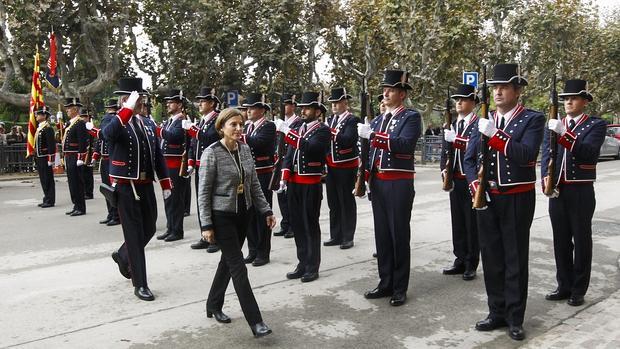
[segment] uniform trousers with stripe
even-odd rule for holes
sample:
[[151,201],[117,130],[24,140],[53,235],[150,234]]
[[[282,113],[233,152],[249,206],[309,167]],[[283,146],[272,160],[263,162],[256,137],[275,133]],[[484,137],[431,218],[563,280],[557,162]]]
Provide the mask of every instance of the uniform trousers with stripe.
[[[267,225],[265,216],[258,211],[255,207],[249,208],[249,221],[247,235],[249,255],[256,255],[257,258],[269,259],[271,248],[271,230]],[[273,197],[273,193],[269,188],[269,183],[271,179],[272,172],[257,174],[260,185],[265,198],[269,204],[272,208]]]
[[596,204],[593,182],[580,184],[563,184],[559,185],[560,194],[558,198],[549,199],[549,210],[553,232],[554,250],[556,265],[556,276],[558,284],[558,290],[563,293],[569,293],[575,296],[585,296],[589,285],[591,270],[593,244],[592,239],[592,219]]
[[290,216],[288,204],[287,191],[282,191],[281,193],[277,193],[277,197],[280,210],[282,217],[280,224],[281,230],[285,232],[291,232],[293,231],[290,226]]
[[54,205],[55,203],[55,185],[52,166],[48,166],[48,157],[47,156],[43,157],[36,157],[36,166],[43,192],[43,198],[42,202],[47,204]]
[[456,258],[454,266],[465,266],[467,270],[476,270],[479,263],[479,253],[480,255],[478,232],[476,217],[476,212],[472,207],[472,200],[467,181],[464,179],[459,179],[455,178],[453,181],[454,185],[454,190],[449,194],[451,215],[452,231],[453,252]]
[[94,193],[94,180],[93,167],[86,164],[82,165],[84,166],[81,166],[83,181],[84,179],[84,195],[90,197],[92,197]]
[[287,195],[290,212],[291,228],[295,232],[294,236],[297,252],[298,264],[297,268],[304,273],[318,273],[321,259],[321,232],[319,222],[321,202],[323,194],[321,184],[302,184],[289,182],[287,186]]
[[173,188],[172,189],[171,194],[164,202],[167,221],[167,233],[175,235],[184,236],[183,222],[184,218],[185,200],[186,186],[188,183],[187,179],[179,176],[179,168],[169,168],[169,176],[171,180]]
[[353,241],[356,228],[357,216],[357,208],[355,198],[353,194],[357,172],[357,168],[341,168],[329,167],[326,179],[326,191],[328,204],[330,211],[330,235],[331,239],[341,243],[346,242]]
[[68,153],[70,154],[65,154],[65,165],[67,174],[67,178],[70,194],[71,200],[74,206],[73,207],[74,210],[78,210],[85,213],[86,211],[86,207],[84,195],[84,186],[81,168],[77,164],[77,154],[73,153]]
[[[109,174],[109,158],[102,158],[100,161],[100,172],[102,183],[109,185],[111,185]],[[119,218],[118,213],[118,209],[111,206],[109,202],[106,199],[106,204],[108,213],[107,218],[109,220],[118,220]]]

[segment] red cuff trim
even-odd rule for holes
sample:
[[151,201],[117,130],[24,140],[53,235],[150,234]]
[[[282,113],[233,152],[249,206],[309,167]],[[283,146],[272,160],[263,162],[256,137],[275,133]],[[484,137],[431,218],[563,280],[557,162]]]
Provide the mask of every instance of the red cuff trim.
[[282,176],[282,180],[287,181],[290,179],[291,175],[291,171],[288,169],[283,169],[281,170]]
[[193,159],[188,159],[188,166],[190,166],[194,167],[195,163],[195,160]]
[[300,136],[299,135],[295,130],[291,130],[286,134],[285,138],[285,142],[289,144],[295,148],[296,149],[298,149],[299,145]]
[[93,137],[98,138],[99,133],[99,129],[98,128],[94,128],[90,130],[87,130],[89,134]]
[[571,131],[567,131],[563,136],[558,138],[557,142],[570,151],[572,151],[573,148],[576,140],[576,135]]
[[85,152],[83,153],[78,153],[78,158],[76,159],[84,161],[86,158],[87,153]]
[[160,179],[159,182],[162,189],[162,190],[171,189],[172,189],[172,183],[170,178],[163,178],[165,179]]
[[162,127],[160,126],[156,126],[155,132],[158,138],[161,138],[162,136]]
[[510,136],[503,131],[502,130],[498,130],[488,141],[488,145],[494,149],[500,152],[505,156],[506,154],[506,147],[510,139]]
[[101,156],[101,154],[97,152],[94,152],[92,156],[92,159],[95,160],[99,160]]
[[455,139],[455,141],[453,143],[454,148],[462,150],[466,149],[467,144],[469,139],[468,138],[464,138],[457,136]]
[[190,137],[194,138],[198,138],[197,137],[199,130],[194,124],[190,129],[187,130],[187,134],[188,133]]
[[472,197],[473,198],[479,186],[479,180],[472,181],[469,185],[470,192]]
[[371,144],[373,147],[388,150],[390,150],[389,141],[389,135],[386,133],[380,132],[376,132],[374,137],[372,139]]
[[123,107],[122,109],[117,112],[117,116],[123,125],[126,125],[129,121],[133,114],[133,110],[128,108]]
[[180,168],[181,164],[181,157],[175,157],[167,157],[165,158],[167,167],[170,169],[176,169]]

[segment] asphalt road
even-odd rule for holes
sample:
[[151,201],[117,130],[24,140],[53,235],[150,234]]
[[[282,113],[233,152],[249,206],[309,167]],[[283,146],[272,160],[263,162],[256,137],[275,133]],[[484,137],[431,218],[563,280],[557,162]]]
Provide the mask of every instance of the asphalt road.
[[[0,347],[49,348],[235,348],[258,347],[281,348],[420,348],[471,347],[512,348],[529,342],[544,346],[545,334],[608,298],[620,288],[617,258],[620,253],[620,171],[620,161],[605,161],[599,164],[599,179],[596,184],[597,208],[594,218],[594,253],[591,285],[583,307],[571,307],[562,302],[546,302],[543,295],[555,288],[555,271],[547,199],[539,193],[530,242],[530,282],[525,324],[528,339],[522,343],[511,341],[503,330],[481,333],[474,329],[475,322],[488,314],[481,266],[476,280],[468,282],[441,274],[441,269],[452,262],[448,195],[441,191],[437,167],[418,168],[412,226],[412,270],[407,305],[397,308],[391,307],[386,299],[368,301],[362,295],[377,284],[372,217],[369,201],[358,199],[358,226],[354,248],[344,251],[334,247],[323,247],[320,279],[307,285],[284,277],[296,264],[294,240],[277,237],[272,238],[272,263],[261,267],[249,267],[249,276],[265,321],[275,332],[270,336],[256,341],[244,320],[231,283],[224,308],[234,321],[224,326],[205,316],[205,300],[220,255],[191,250],[188,246],[199,237],[195,207],[185,221],[186,239],[171,243],[153,240],[147,248],[149,286],[156,296],[155,302],[143,302],[134,297],[131,283],[120,276],[109,255],[123,241],[120,226],[108,227],[97,224],[104,217],[105,205],[99,192],[87,204],[87,215],[70,218],[63,213],[71,207],[65,178],[57,178],[57,202],[55,208],[39,209],[41,191],[37,180],[3,181],[0,185]],[[328,238],[328,208],[324,197],[321,213],[323,240]],[[159,200],[158,233],[165,227],[163,203]],[[620,337],[620,324],[613,335]]]

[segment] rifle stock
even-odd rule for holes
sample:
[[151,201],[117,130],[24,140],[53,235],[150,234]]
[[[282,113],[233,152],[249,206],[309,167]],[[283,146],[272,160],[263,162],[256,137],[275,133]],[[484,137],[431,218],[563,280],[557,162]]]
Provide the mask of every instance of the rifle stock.
[[[547,174],[548,178],[546,181],[543,193],[549,197],[553,197],[560,193],[556,185],[557,179],[555,174],[557,151],[557,136],[555,132],[549,131],[550,158],[547,167]],[[553,119],[558,120],[558,110],[559,106],[558,101],[558,96],[556,88],[556,77],[554,74],[552,87],[550,95],[551,103],[549,115],[549,120]]]
[[[445,191],[449,191],[452,190],[454,185],[453,180],[454,154],[454,145],[446,142],[447,144],[447,155],[445,165],[445,173],[443,177],[442,189]],[[444,119],[444,130],[450,130],[452,124],[451,103],[450,92],[448,88],[446,103],[446,109]]]
[[[354,195],[358,197],[362,197],[367,193],[365,173],[367,167],[370,145],[369,140],[359,137],[360,145],[360,165],[359,165],[354,188]],[[360,98],[361,103],[360,116],[362,122],[369,123],[372,116],[372,107],[368,93],[365,91],[361,93]]]
[[[487,173],[489,165],[489,161],[488,156],[489,152],[488,147],[488,137],[480,133],[480,143],[478,151],[478,155],[481,159],[478,174],[478,187],[474,195],[473,202],[473,208],[478,210],[485,209],[487,205],[486,191],[488,187]],[[488,119],[488,93],[486,79],[486,65],[483,69],[483,84],[481,96],[480,118]]]
[[[184,150],[182,154],[181,160],[181,164],[179,170],[179,176],[187,178],[189,175],[188,171],[189,149],[191,146],[191,138],[186,130],[184,130],[185,139],[184,142]],[[183,115],[190,120],[192,119],[187,110],[186,101],[184,98],[183,105]]]

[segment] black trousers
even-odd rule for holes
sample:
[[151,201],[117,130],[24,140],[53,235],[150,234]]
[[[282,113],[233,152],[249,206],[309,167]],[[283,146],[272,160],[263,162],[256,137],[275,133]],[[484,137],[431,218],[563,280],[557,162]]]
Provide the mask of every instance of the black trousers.
[[560,185],[560,197],[549,200],[549,210],[553,232],[554,250],[556,265],[558,288],[562,292],[569,292],[573,295],[582,296],[586,294],[589,285],[591,270],[593,244],[592,239],[592,219],[596,204],[594,189],[592,182],[582,184]]
[[64,159],[66,170],[71,200],[73,204],[73,209],[81,211],[86,213],[86,207],[84,195],[84,185],[82,173],[83,173],[81,168],[77,166],[77,154],[66,154]]
[[378,288],[384,290],[390,290],[395,294],[405,294],[408,288],[410,273],[410,245],[411,233],[410,224],[413,203],[415,195],[414,181],[405,179],[397,180],[383,180],[372,178],[370,185],[372,196],[371,204],[373,211],[378,268],[380,280]]
[[191,202],[192,202],[191,177],[187,177],[189,178],[184,178],[186,182],[187,182],[185,187],[186,189],[185,194],[184,213],[190,214]]
[[147,287],[146,262],[144,249],[155,233],[156,229],[157,211],[157,205],[154,190],[152,184],[135,184],[135,188],[140,200],[136,200],[130,184],[118,184],[116,188],[118,196],[118,209],[124,237],[124,242],[118,250],[121,259],[129,265],[131,272],[133,287]]
[[527,298],[529,243],[530,229],[534,214],[535,206],[535,190],[511,195],[491,195],[491,199],[486,210],[477,211],[478,226],[485,285],[488,298],[489,313],[492,318],[504,319],[511,325],[521,325],[523,321]]
[[48,160],[47,156],[43,157],[36,157],[36,165],[41,185],[43,192],[43,198],[42,203],[54,205],[55,203],[55,183],[53,174],[53,170],[52,166],[48,166]]
[[291,228],[295,233],[294,237],[297,251],[298,264],[297,268],[305,273],[317,273],[319,269],[321,257],[321,234],[319,222],[320,210],[322,198],[322,184],[305,184],[289,183],[287,196],[290,213]]
[[245,234],[247,227],[247,215],[245,211],[245,205],[242,204],[238,214],[220,213],[216,211],[213,212],[213,222],[216,242],[220,247],[222,253],[220,261],[216,270],[207,301],[207,308],[210,310],[221,310],[223,306],[225,295],[230,279],[232,278],[234,287],[236,293],[246,320],[250,326],[254,325],[262,321],[262,317],[250,285],[241,249],[245,238]]
[[281,230],[285,232],[289,232],[292,231],[290,224],[290,216],[288,204],[287,191],[282,192],[277,194],[278,203],[282,217],[280,224]]
[[84,182],[84,192],[85,196],[87,196],[92,197],[94,193],[94,188],[93,167],[86,165],[88,164],[83,164],[85,165],[81,166],[82,174]]
[[454,189],[449,195],[451,215],[452,230],[453,252],[456,257],[454,265],[463,265],[469,270],[476,270],[478,266],[480,250],[476,217],[476,212],[472,207],[472,200],[466,179],[453,179]]
[[169,198],[164,201],[165,210],[167,221],[167,229],[168,233],[183,236],[184,234],[183,223],[184,219],[185,199],[186,187],[188,183],[187,179],[179,176],[179,168],[169,168],[169,176],[173,185],[172,192]]
[[356,229],[357,213],[356,201],[353,192],[357,172],[357,168],[345,169],[329,167],[326,179],[326,191],[328,204],[330,212],[329,214],[330,220],[330,238],[336,241],[343,242],[353,241],[354,235]]
[[[249,211],[249,221],[247,233],[249,255],[255,254],[259,258],[263,258],[268,259],[270,255],[271,245],[271,230],[267,225],[265,216],[258,211],[254,206]],[[262,174],[258,174],[258,179],[260,183],[262,191],[271,208],[273,200],[273,193],[269,188],[269,184],[271,177],[271,173],[264,173]]]
[[[111,185],[109,174],[109,159],[102,158],[100,161],[100,172],[102,183],[109,185]],[[118,220],[119,218],[118,212],[117,208],[112,207],[106,199],[106,204],[108,213],[107,218],[109,220]]]

